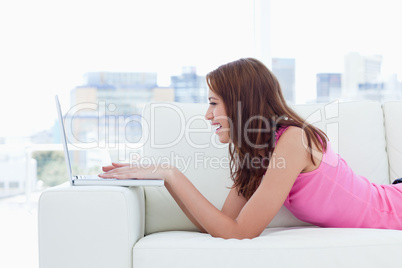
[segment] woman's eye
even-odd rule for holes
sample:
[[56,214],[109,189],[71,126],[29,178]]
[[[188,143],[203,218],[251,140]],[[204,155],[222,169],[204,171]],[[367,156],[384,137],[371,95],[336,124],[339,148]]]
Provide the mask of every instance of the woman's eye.
[[208,103],[211,105],[216,105],[216,103],[212,102]]

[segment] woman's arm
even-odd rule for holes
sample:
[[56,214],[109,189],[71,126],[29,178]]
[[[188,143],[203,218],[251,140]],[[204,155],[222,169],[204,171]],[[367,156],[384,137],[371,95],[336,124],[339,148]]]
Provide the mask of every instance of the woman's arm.
[[237,218],[240,212],[244,206],[247,202],[247,199],[242,195],[238,193],[238,189],[236,188],[232,188],[229,193],[223,206],[221,210],[223,214],[224,214],[233,219],[234,220]]
[[[182,173],[175,168],[164,169],[156,168],[152,173],[150,168],[123,167],[112,170],[102,177],[116,177],[121,179],[134,178],[164,178],[174,196],[191,216],[194,221],[199,224],[201,228],[213,236],[225,238],[253,238],[259,236],[279,210],[286,198],[297,177],[300,173],[311,161],[307,151],[303,146],[302,137],[303,133],[300,128],[290,127],[282,136],[278,143],[270,162],[268,169],[258,189],[246,204],[242,208],[238,207],[240,212],[235,219],[236,209],[229,212],[228,205],[224,206],[227,213],[222,212],[210,203],[194,186]],[[233,190],[229,195],[233,198],[235,193]]]

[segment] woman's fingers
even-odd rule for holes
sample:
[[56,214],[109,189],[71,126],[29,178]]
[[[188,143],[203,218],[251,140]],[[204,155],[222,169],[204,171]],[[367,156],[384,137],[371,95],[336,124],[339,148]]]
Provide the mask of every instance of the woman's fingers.
[[116,179],[135,179],[135,177],[134,177],[130,174],[118,174],[108,173],[105,173],[97,175],[102,178],[109,179],[115,178]]
[[112,166],[117,167],[125,167],[131,165],[128,163],[112,163]]
[[107,172],[116,168],[117,167],[111,166],[104,166],[103,168],[102,166],[102,171]]
[[98,175],[99,177],[104,178],[108,178],[127,179],[131,179],[136,178],[135,173],[136,170],[132,167],[129,166],[129,164],[126,164],[112,163],[112,166],[103,167],[102,169],[104,173]]
[[127,163],[112,163],[112,165],[108,166],[104,166],[102,167],[102,171],[107,172],[117,168],[129,166],[129,164]]

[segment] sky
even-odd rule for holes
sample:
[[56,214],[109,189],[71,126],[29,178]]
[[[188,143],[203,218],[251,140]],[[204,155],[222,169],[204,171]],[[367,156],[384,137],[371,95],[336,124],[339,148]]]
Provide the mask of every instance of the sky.
[[[0,136],[26,136],[51,127],[56,119],[54,95],[59,94],[64,109],[69,108],[69,96],[71,89],[83,83],[83,76],[86,72],[99,71],[157,72],[162,85],[166,85],[170,75],[180,74],[182,66],[196,66],[198,73],[203,75],[220,65],[242,57],[252,57],[256,55],[254,41],[254,7],[251,0],[113,0],[72,0],[68,1],[50,0],[0,1]],[[296,58],[296,100],[300,103],[313,99],[315,92],[315,73],[320,72],[343,72],[343,56],[353,50],[365,55],[381,54],[384,58],[383,69],[385,73],[398,73],[402,78],[402,65],[401,41],[398,35],[402,19],[398,13],[399,5],[397,0],[366,1],[354,0],[331,1],[327,0],[271,0],[271,44],[270,49],[272,57]]]

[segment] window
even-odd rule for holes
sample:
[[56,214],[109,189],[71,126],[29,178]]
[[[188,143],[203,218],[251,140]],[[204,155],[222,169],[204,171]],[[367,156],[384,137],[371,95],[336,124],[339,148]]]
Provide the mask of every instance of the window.
[[[314,102],[319,101],[329,101],[333,99],[329,93],[325,99],[319,91],[322,86],[317,79],[317,74],[325,74],[334,76],[341,75],[342,79],[342,95],[332,92],[333,97],[343,100],[353,100],[370,99],[382,102],[402,98],[402,90],[401,86],[402,70],[400,63],[402,59],[402,53],[400,49],[402,40],[397,36],[402,20],[398,13],[399,2],[394,0],[376,1],[350,1],[344,0],[332,1],[308,0],[304,1],[290,0],[271,0],[271,55],[275,58],[291,58],[295,60],[295,87],[294,91],[296,103]],[[335,84],[331,86],[335,91],[339,91],[339,86]]]
[[[272,69],[281,83],[286,97],[291,103],[326,102],[336,98],[347,100],[370,99],[381,101],[402,99],[401,77],[402,73],[402,41],[399,35],[402,20],[398,0],[228,0],[78,0],[62,1],[40,0],[0,1],[0,125],[0,159],[6,173],[23,167],[10,185],[0,181],[0,196],[28,192],[37,188],[36,177],[50,178],[48,186],[61,183],[54,174],[66,174],[60,146],[54,145],[60,138],[53,95],[58,94],[65,112],[73,105],[81,101],[96,102],[99,96],[110,103],[103,103],[111,112],[138,113],[142,105],[132,106],[131,98],[145,102],[154,96],[155,100],[182,98],[187,101],[205,101],[203,75],[224,63],[243,57],[258,57]],[[24,251],[19,247],[16,253],[0,260],[1,267],[11,263],[19,267],[34,267],[37,262],[36,249]],[[3,248],[10,248],[9,240],[14,240],[22,230],[31,230],[34,237],[36,219],[25,211],[21,222],[26,222],[28,228],[17,228],[7,233]],[[103,128],[126,136],[126,131],[136,132],[140,131],[137,117],[119,117],[116,113],[115,122],[119,119],[128,127],[121,130]],[[91,139],[98,134],[87,120],[74,122],[83,129],[92,128],[85,132],[77,134],[80,139]],[[82,159],[84,166],[96,164],[101,153],[85,155],[78,151],[74,155],[74,159]],[[24,176],[33,172],[32,179],[26,189],[19,187],[28,181]],[[5,217],[5,226],[16,226],[12,217]],[[37,241],[26,241],[29,246],[37,247]],[[193,90],[191,95],[186,93],[186,85]],[[136,141],[137,136],[131,136],[129,142]],[[120,101],[119,107],[109,106]],[[29,256],[23,259],[15,256]],[[37,162],[31,159],[30,152]],[[115,95],[109,94],[114,89]]]

